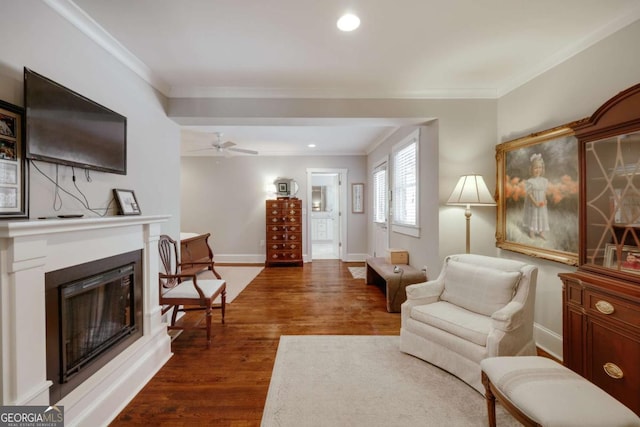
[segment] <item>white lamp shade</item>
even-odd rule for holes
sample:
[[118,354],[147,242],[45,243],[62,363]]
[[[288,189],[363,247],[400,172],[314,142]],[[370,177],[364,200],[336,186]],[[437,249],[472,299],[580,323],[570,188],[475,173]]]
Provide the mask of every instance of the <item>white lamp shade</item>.
[[462,175],[447,202],[447,205],[467,205],[471,206],[475,205],[486,206],[495,206],[496,204],[494,199],[487,187],[482,176],[477,174]]

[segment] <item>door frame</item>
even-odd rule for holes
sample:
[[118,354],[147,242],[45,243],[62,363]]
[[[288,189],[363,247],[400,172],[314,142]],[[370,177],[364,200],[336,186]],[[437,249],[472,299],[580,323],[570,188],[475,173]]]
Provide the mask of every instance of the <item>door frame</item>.
[[321,174],[334,173],[338,174],[339,182],[338,190],[339,192],[339,252],[338,256],[341,261],[346,261],[347,256],[346,251],[347,222],[347,195],[346,186],[348,175],[348,169],[344,168],[307,168],[307,196],[306,209],[309,214],[307,222],[306,232],[307,236],[307,252],[308,262],[312,261],[311,225],[310,214],[312,211],[312,202],[311,198],[312,190],[312,178],[314,174]]

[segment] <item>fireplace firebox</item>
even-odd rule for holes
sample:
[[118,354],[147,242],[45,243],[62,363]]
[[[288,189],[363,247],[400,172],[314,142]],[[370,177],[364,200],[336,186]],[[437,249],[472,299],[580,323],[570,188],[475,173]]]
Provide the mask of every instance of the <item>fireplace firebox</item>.
[[47,346],[47,376],[53,383],[50,389],[50,400],[52,405],[70,392],[132,343],[142,336],[142,251],[134,251],[103,259],[46,273],[45,280]]

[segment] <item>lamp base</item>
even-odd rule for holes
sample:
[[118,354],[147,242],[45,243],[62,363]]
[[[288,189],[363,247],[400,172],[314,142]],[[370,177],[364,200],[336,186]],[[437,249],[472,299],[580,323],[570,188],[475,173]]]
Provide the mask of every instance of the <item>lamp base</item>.
[[470,205],[467,205],[466,208],[465,212],[466,222],[466,253],[469,254],[470,252],[470,224],[471,212]]

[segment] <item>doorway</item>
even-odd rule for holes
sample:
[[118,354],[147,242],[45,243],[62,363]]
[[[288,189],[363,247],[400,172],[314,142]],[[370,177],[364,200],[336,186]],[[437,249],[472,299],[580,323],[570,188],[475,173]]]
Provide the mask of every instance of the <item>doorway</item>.
[[309,248],[311,260],[328,259],[343,259],[342,242],[346,227],[343,214],[343,196],[342,183],[347,172],[342,169],[308,169],[309,196],[308,209],[310,243]]

